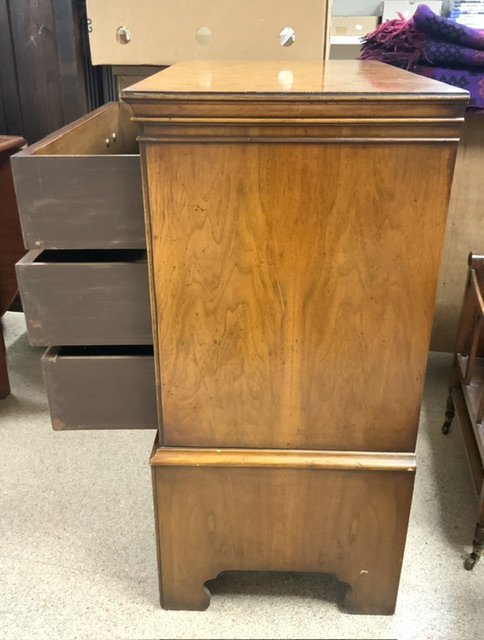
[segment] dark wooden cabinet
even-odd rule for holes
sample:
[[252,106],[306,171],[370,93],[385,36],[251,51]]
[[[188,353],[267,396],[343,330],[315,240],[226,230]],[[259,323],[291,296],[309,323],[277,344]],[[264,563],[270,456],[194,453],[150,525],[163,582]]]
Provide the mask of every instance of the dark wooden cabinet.
[[0,400],[10,394],[10,387],[6,360],[5,347],[1,323],[2,316],[7,311],[17,294],[18,288],[15,270],[15,264],[23,254],[24,250],[19,217],[10,163],[11,156],[20,150],[25,144],[25,140],[18,136],[0,136]]
[[226,569],[330,571],[352,586],[346,607],[360,613],[392,613],[395,607],[416,466],[415,447],[438,274],[454,160],[468,93],[379,63],[330,61],[325,63],[199,62],[180,63],[123,91],[123,99],[131,105],[138,125],[144,185],[158,405],[163,418],[152,458],[162,606],[169,609],[204,609],[210,602],[204,583]]
[[0,0],[0,133],[21,135],[31,144],[115,97],[116,88],[110,67],[102,66],[92,67],[91,62],[85,0]]

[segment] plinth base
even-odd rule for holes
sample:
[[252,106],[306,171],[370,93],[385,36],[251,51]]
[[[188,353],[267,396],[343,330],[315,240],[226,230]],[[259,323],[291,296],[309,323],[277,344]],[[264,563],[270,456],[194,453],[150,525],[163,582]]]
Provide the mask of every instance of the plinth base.
[[345,602],[348,612],[368,614],[392,614],[395,608],[409,516],[415,469],[414,454],[280,450],[155,448],[151,458],[159,566],[161,604],[163,608],[177,610],[204,610],[210,605],[210,592],[203,584],[225,570],[264,570],[332,573],[352,587]]

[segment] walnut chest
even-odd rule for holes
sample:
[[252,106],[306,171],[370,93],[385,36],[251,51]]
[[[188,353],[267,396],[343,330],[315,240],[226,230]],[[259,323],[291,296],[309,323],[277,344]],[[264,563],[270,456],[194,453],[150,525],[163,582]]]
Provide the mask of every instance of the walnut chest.
[[204,609],[210,601],[204,583],[225,569],[326,571],[351,584],[347,609],[365,613],[391,613],[395,606],[415,471],[415,446],[438,272],[456,147],[468,93],[379,63],[348,61],[318,63],[232,62],[183,62],[124,90],[123,98],[132,108],[138,125],[143,181],[160,434],[152,456],[162,605],[170,609]]

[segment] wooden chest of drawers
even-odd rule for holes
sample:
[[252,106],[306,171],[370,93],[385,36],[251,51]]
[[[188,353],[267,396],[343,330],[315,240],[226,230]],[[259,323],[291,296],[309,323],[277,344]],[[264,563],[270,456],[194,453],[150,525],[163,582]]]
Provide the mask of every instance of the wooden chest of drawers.
[[92,428],[157,428],[153,370],[152,339],[139,154],[135,126],[131,123],[129,107],[112,102],[29,147],[11,158],[25,247],[30,252],[16,264],[17,274],[31,345],[52,347],[43,358],[43,367],[53,426],[57,429]]
[[152,459],[162,606],[171,609],[204,609],[210,602],[204,583],[226,569],[330,571],[352,586],[347,609],[363,613],[390,613],[394,610],[404,549],[415,467],[415,446],[437,280],[453,166],[468,93],[379,63],[329,61],[325,63],[204,62],[180,63],[125,90],[122,97],[132,106],[139,133],[144,185],[158,402],[163,418]]
[[[378,63],[279,64],[247,63],[181,63],[124,91],[124,99],[131,104],[139,128],[140,156],[125,105],[108,105],[14,157],[13,164],[26,247],[35,251],[18,264],[31,342],[52,346],[42,360],[55,429],[159,427],[152,459],[162,606],[171,609],[203,609],[210,603],[204,583],[225,569],[330,571],[353,587],[347,598],[348,610],[365,613],[392,613],[396,602],[415,473],[415,445],[438,272],[453,165],[467,93]],[[141,214],[140,158],[144,184],[146,229]],[[153,336],[147,329],[148,278]]]

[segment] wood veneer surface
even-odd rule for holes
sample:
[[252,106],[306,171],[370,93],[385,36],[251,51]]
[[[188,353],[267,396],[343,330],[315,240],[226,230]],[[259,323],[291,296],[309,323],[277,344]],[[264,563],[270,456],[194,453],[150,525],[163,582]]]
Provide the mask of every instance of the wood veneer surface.
[[332,61],[325,63],[293,63],[285,69],[280,63],[242,62],[180,63],[129,88],[122,93],[140,127],[154,326],[165,446],[287,447],[388,451],[414,450],[452,171],[467,92],[377,62]]

